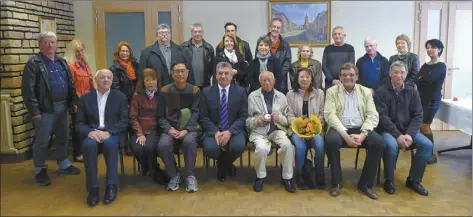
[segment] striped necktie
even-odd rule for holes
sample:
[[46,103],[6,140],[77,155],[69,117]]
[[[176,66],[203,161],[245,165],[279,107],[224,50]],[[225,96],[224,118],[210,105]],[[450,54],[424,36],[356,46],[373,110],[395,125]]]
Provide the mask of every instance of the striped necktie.
[[228,125],[228,115],[227,100],[226,89],[222,89],[222,96],[221,101],[220,114],[221,122],[220,127],[221,131],[225,131],[228,130],[229,126]]

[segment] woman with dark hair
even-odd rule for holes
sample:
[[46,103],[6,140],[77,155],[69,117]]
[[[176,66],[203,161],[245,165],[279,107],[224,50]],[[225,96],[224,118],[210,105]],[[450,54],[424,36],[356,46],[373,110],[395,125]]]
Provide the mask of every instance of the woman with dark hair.
[[147,68],[143,70],[144,76],[143,80],[138,80],[136,91],[133,96],[130,106],[129,119],[130,117],[130,124],[132,128],[131,139],[131,147],[133,154],[142,165],[142,175],[146,177],[149,170],[152,177],[156,177],[156,169],[158,168],[157,157],[157,115],[158,95],[160,87],[156,72],[153,69]]
[[261,72],[269,71],[273,73],[276,81],[274,86],[276,90],[280,91],[280,85],[282,73],[280,68],[279,61],[276,57],[271,55],[270,49],[271,41],[269,37],[265,35],[258,38],[257,43],[257,51],[255,57],[251,62],[248,71],[247,83],[250,85],[250,89],[249,93],[260,88],[259,76]]
[[419,59],[418,55],[414,54],[415,53],[410,52],[411,46],[411,42],[410,38],[406,35],[404,34],[400,34],[402,35],[397,36],[395,40],[396,47],[398,52],[398,54],[392,55],[389,59],[389,67],[393,62],[397,61],[401,61],[405,63],[407,67],[407,76],[405,80],[405,84],[412,87],[415,87],[414,79],[418,73],[419,69]]
[[[438,110],[441,102],[442,94],[442,88],[446,75],[446,64],[440,61],[439,59],[444,49],[443,43],[437,39],[431,39],[426,42],[425,46],[427,54],[430,58],[429,62],[423,64],[415,80],[420,96],[423,109],[423,119],[420,131],[434,144],[433,134],[430,126],[436,113]],[[437,159],[436,155],[432,151],[432,155],[428,163],[429,164],[436,163]]]
[[214,85],[216,82],[215,77],[217,64],[221,62],[226,62],[230,63],[232,67],[233,79],[232,83],[235,83],[245,88],[247,87],[246,80],[247,73],[246,72],[247,64],[239,50],[240,49],[235,49],[235,43],[236,39],[232,36],[228,34],[224,34],[222,41],[224,42],[224,49],[214,57],[214,61],[212,72],[212,80]]
[[[317,115],[323,125],[324,123],[324,118],[323,114],[324,104],[324,91],[321,89],[317,89],[311,70],[307,68],[299,68],[294,78],[297,78],[297,82],[295,82],[292,90],[288,92],[286,96],[288,104],[291,109],[292,115],[289,115],[289,120],[290,124],[295,119],[299,117],[309,117],[312,115]],[[325,184],[324,179],[324,139],[322,135],[316,135],[307,141],[315,151],[316,175],[316,186],[308,186],[308,180],[304,180],[302,173],[302,169],[306,158],[306,153],[307,149],[305,140],[294,133],[289,128],[288,132],[295,147],[296,180],[299,189],[304,190],[308,189],[310,187],[322,188]]]

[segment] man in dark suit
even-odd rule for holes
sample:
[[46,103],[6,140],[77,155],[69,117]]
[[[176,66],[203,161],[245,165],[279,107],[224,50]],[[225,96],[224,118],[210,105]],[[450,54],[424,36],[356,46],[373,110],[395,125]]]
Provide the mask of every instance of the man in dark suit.
[[192,68],[190,67],[192,62],[191,58],[186,52],[182,52],[181,48],[171,40],[171,30],[169,26],[165,24],[161,24],[157,27],[156,34],[157,39],[156,43],[144,49],[141,54],[140,57],[137,75],[138,79],[143,79],[143,70],[146,68],[151,68],[156,71],[157,74],[162,86],[168,85],[174,81],[171,73],[171,67],[174,63],[178,62],[182,62],[188,65],[189,75],[186,81],[191,84],[195,84],[195,81]]
[[88,205],[92,207],[97,205],[99,199],[97,173],[97,158],[99,150],[99,144],[104,155],[107,167],[106,176],[106,188],[103,203],[107,204],[111,203],[116,199],[117,191],[119,143],[119,137],[123,136],[128,126],[128,109],[126,97],[123,93],[118,90],[110,89],[112,83],[113,75],[111,71],[107,69],[102,69],[96,72],[95,78],[97,85],[97,90],[92,91],[81,97],[76,122],[77,128],[80,134],[85,138],[83,141],[84,159],[84,163],[86,174],[86,187],[89,193],[87,199]]
[[225,181],[227,173],[234,177],[236,170],[232,163],[244,152],[246,140],[245,121],[248,116],[248,106],[246,90],[242,87],[231,83],[233,75],[231,64],[227,62],[219,62],[216,67],[216,78],[219,84],[204,88],[200,104],[200,121],[203,127],[204,133],[203,149],[206,156],[217,160],[218,168],[217,179],[221,181]]

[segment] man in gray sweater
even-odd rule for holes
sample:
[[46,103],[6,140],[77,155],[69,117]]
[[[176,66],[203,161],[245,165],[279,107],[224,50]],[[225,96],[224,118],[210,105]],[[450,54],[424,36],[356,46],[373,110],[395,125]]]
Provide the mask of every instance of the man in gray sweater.
[[336,26],[332,31],[332,37],[335,43],[325,47],[322,59],[322,69],[325,76],[325,91],[329,88],[334,85],[340,84],[339,75],[340,69],[343,64],[348,62],[355,63],[355,51],[353,46],[349,44],[346,44],[344,39],[346,35],[342,26]]

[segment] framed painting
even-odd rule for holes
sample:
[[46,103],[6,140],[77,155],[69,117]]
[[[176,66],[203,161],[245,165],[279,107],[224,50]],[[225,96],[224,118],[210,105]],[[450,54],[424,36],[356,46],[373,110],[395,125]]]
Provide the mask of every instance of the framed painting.
[[45,32],[52,32],[57,33],[56,30],[56,21],[54,17],[51,17],[43,16],[39,18],[39,25],[40,33]]
[[307,43],[313,46],[325,46],[329,45],[331,36],[330,33],[330,0],[326,1],[295,1],[269,0],[269,22],[274,18],[278,18],[282,20],[281,36],[288,42],[290,46],[298,46]]

